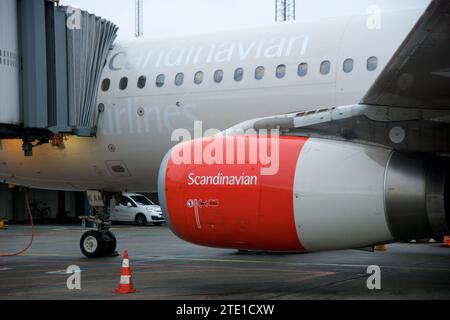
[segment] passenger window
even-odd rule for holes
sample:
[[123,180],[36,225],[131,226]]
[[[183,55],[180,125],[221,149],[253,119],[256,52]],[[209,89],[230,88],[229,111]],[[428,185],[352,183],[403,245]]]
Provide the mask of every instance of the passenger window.
[[204,74],[202,71],[199,71],[195,73],[194,78],[194,83],[198,85],[199,84],[201,84],[203,80]]
[[283,78],[285,76],[286,72],[286,66],[284,65],[278,65],[276,69],[276,77],[279,79]]
[[223,70],[221,69],[217,70],[216,70],[214,74],[214,80],[216,83],[220,83],[223,79]]
[[234,80],[237,81],[241,81],[243,78],[244,71],[243,68],[237,68],[234,73]]
[[299,77],[303,77],[307,75],[308,69],[308,64],[306,63],[302,63],[300,64],[299,64],[298,68],[298,72],[297,72]]
[[122,77],[120,80],[119,84],[119,88],[122,90],[125,90],[127,88],[128,82],[128,78],[126,77]]
[[102,91],[108,91],[110,87],[110,79],[108,78],[104,78],[106,79],[103,79],[101,86]]
[[163,74],[159,74],[156,78],[156,86],[158,87],[162,87],[164,85],[165,79],[165,75]]
[[343,70],[345,73],[349,73],[352,72],[354,65],[354,60],[352,59],[346,59],[343,64]]
[[264,74],[265,70],[263,66],[258,66],[255,70],[255,78],[256,80],[260,80],[264,78]]
[[182,73],[178,73],[177,75],[176,73],[175,80],[175,85],[177,86],[181,86],[183,84],[184,78],[184,74]]
[[374,56],[370,57],[369,57],[367,61],[367,70],[369,71],[373,71],[377,69],[378,63],[378,58]]
[[137,86],[139,89],[143,89],[145,87],[146,83],[146,76],[140,76],[138,79]]
[[330,71],[331,65],[330,61],[323,61],[320,66],[320,73],[323,75],[327,75]]

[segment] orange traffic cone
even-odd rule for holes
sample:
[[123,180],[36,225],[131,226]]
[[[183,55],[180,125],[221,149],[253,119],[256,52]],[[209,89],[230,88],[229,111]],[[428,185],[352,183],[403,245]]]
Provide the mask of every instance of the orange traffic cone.
[[445,236],[444,239],[443,244],[444,242],[444,247],[450,247],[450,236]]
[[124,294],[137,292],[137,291],[133,286],[131,278],[132,276],[131,268],[129,263],[128,252],[126,249],[123,254],[123,260],[121,270],[121,275],[119,285],[115,292],[120,294]]

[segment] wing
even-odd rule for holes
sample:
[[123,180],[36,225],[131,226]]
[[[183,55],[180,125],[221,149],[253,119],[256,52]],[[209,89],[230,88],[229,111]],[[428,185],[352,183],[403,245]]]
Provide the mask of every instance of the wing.
[[446,0],[433,0],[425,12],[399,48],[373,85],[362,100],[362,104],[409,108],[417,108],[450,109],[450,2]]
[[450,153],[450,2],[446,0],[433,0],[427,9],[359,104],[277,116],[247,121],[229,129],[231,133],[249,129],[267,129],[280,128],[285,134],[347,140],[360,143],[369,143],[385,146],[397,150],[430,153]]

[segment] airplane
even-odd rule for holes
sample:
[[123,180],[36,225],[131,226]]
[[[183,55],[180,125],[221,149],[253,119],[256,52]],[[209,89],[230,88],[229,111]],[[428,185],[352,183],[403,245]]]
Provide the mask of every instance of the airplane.
[[[66,135],[61,145],[44,144],[34,149],[32,158],[22,154],[22,140],[2,139],[0,151],[0,180],[6,183],[35,188],[75,191],[100,190],[107,198],[121,192],[158,192],[165,217],[174,233],[183,239],[200,245],[247,250],[290,251],[298,252],[362,247],[374,244],[448,234],[449,226],[450,180],[448,172],[449,134],[448,57],[449,21],[447,1],[433,0],[425,11],[418,9],[399,10],[382,13],[381,25],[371,24],[368,15],[346,16],[195,36],[146,39],[115,43],[107,58],[96,102],[102,109],[95,139]],[[175,129],[184,128],[193,133],[199,119],[203,129],[255,130],[280,129],[279,150],[280,155],[279,172],[271,175],[260,175],[260,164],[175,164],[172,156],[184,146],[192,147],[196,143],[205,148],[210,140],[205,138],[179,144],[172,136]],[[100,215],[100,230],[83,235],[80,244],[85,255],[95,257],[111,253],[116,244],[107,226],[107,215]],[[202,179],[211,181],[219,174],[218,180],[257,181],[251,184],[196,184]],[[245,151],[253,143],[266,138],[253,135],[243,135]],[[232,138],[220,134],[217,139],[222,142]]]

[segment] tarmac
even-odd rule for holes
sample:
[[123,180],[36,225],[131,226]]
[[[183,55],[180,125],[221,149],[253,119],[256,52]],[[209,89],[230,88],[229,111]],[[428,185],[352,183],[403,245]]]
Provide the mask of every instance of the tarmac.
[[[241,253],[236,251],[202,247],[190,244],[178,238],[165,226],[154,226],[138,227],[130,225],[114,225],[112,231],[117,237],[119,253],[128,250],[133,274],[132,280],[138,293],[120,295],[112,292],[118,287],[122,256],[92,259],[85,258],[79,248],[79,239],[86,229],[76,226],[41,225],[36,227],[35,239],[31,248],[22,255],[13,257],[0,257],[0,300],[21,299],[104,299],[108,300],[125,299],[177,300],[192,299],[196,300],[223,299],[249,300],[284,299],[450,299],[450,249],[436,243],[419,244],[413,243],[398,243],[386,245],[386,251],[369,252],[358,250],[347,250],[299,254],[282,254],[255,252]],[[30,236],[30,226],[11,224],[7,230],[0,230],[0,253],[16,251],[26,245]],[[70,275],[65,272],[71,264],[81,268],[81,289],[68,289],[66,283]],[[367,268],[372,265],[380,266],[380,289],[368,289],[367,282],[371,282]]]

